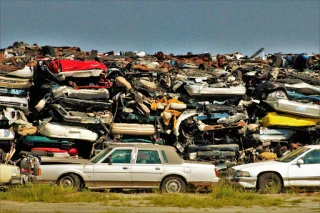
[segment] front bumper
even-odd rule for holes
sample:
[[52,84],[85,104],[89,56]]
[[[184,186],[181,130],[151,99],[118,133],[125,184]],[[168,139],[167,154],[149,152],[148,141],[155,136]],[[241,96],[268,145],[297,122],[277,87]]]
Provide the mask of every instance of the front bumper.
[[255,177],[239,177],[229,176],[228,178],[227,176],[227,181],[232,184],[235,185],[236,185],[246,188],[256,188],[257,178]]

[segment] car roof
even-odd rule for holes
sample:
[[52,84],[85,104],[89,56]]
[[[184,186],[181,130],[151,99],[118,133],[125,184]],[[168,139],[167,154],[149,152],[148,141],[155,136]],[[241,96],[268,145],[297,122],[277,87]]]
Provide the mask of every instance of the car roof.
[[108,147],[112,148],[119,147],[127,147],[144,148],[149,148],[166,149],[170,149],[175,148],[171,146],[161,145],[145,143],[111,143],[113,144],[109,144]]
[[107,148],[127,147],[129,148],[130,147],[146,149],[156,149],[163,150],[165,153],[169,164],[182,164],[184,161],[178,154],[173,146],[163,145],[152,144],[140,143],[116,143],[112,144],[109,144]]
[[320,145],[307,145],[304,147],[313,148],[320,148]]

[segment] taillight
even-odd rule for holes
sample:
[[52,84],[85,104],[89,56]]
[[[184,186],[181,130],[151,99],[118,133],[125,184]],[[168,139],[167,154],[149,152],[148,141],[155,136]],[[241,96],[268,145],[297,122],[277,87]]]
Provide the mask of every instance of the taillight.
[[37,169],[36,175],[39,176],[41,176],[41,169]]
[[217,169],[215,168],[214,167],[214,171],[217,178],[219,176],[218,173]]

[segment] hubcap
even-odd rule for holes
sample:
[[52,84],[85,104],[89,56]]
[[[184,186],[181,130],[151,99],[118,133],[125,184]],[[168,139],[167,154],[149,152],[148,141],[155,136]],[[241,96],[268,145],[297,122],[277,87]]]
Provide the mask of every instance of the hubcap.
[[273,193],[277,192],[279,186],[278,186],[277,182],[271,179],[269,179],[266,184],[266,191]]
[[166,188],[168,192],[180,192],[181,188],[181,183],[180,185],[179,181],[175,180],[171,180],[167,183]]
[[73,180],[71,178],[67,177],[65,179],[64,177],[61,181],[61,184],[63,188],[66,188],[74,186],[73,185]]

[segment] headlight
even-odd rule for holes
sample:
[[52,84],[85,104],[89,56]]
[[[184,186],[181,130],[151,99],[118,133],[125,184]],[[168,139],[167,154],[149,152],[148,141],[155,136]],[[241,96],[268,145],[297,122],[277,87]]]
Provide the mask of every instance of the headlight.
[[246,171],[237,171],[236,175],[238,176],[236,177],[250,177],[250,173]]
[[276,98],[281,99],[287,99],[286,94],[282,91],[276,91],[275,94]]

